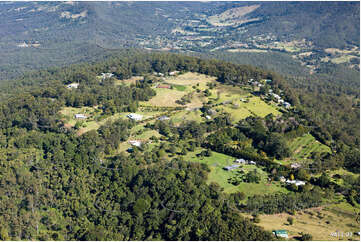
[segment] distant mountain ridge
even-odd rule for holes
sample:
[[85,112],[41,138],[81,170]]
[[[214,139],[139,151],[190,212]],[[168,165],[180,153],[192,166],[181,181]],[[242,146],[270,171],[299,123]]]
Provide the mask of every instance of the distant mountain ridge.
[[[292,45],[310,48],[314,51],[322,52],[326,48],[359,48],[359,2],[354,2],[0,2],[0,9],[0,69],[1,79],[8,78],[33,68],[37,69],[55,65],[71,63],[107,49],[140,48],[162,50],[204,52],[229,48],[255,48],[267,48],[271,46],[282,51],[285,45]],[[39,49],[51,52],[52,58],[40,56],[36,62],[30,56],[36,56]],[[84,52],[77,51],[79,45],[88,46]],[[35,48],[31,43],[37,43]]]

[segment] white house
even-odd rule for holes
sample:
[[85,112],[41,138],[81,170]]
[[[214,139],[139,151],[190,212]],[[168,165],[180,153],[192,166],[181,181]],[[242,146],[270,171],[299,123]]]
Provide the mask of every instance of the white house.
[[286,178],[284,176],[280,176],[279,178],[281,182],[286,182]]
[[297,186],[302,186],[306,184],[306,182],[299,180],[291,180],[287,179],[286,182],[288,184],[295,184]]
[[132,114],[128,114],[127,117],[133,120],[138,121],[142,120],[143,116],[139,114],[131,113]]
[[76,114],[73,116],[77,119],[86,119],[87,117],[83,114]]
[[280,96],[274,93],[271,95],[274,95],[272,96],[278,100],[282,99],[281,98]]
[[78,88],[79,84],[80,83],[72,83],[68,85],[65,87],[69,89],[75,88]]
[[208,115],[207,115],[204,117],[208,120],[210,120],[212,118]]
[[162,116],[157,119],[161,121],[167,120],[171,119],[170,118],[166,116]]
[[130,140],[129,143],[134,146],[139,147],[141,147],[142,144],[141,141],[135,140]]
[[301,167],[301,164],[297,163],[292,163],[291,166],[291,168],[297,169]]
[[102,78],[103,80],[107,78],[110,78],[115,75],[112,73],[101,73]]
[[168,75],[173,76],[179,73],[179,71],[173,71],[168,73],[170,74]]
[[288,109],[289,108],[291,107],[291,104],[287,102],[285,102],[284,101],[283,106]]
[[251,160],[251,161],[248,162],[249,165],[256,165],[256,162]]

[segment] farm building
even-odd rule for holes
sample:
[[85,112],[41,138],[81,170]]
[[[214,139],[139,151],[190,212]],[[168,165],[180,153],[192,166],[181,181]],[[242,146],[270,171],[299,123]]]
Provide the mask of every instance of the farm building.
[[210,120],[212,118],[208,115],[207,115],[204,117],[208,120]]
[[142,143],[141,141],[135,140],[130,140],[129,143],[134,146],[139,147],[141,147]]
[[111,73],[101,73],[102,78],[103,80],[109,78],[110,78],[115,75]]
[[171,89],[171,85],[164,84],[164,85],[159,84],[158,83],[157,88],[162,88]]
[[75,119],[86,119],[87,117],[83,114],[76,114],[74,115]]
[[154,72],[153,74],[157,76],[162,77],[164,76],[164,74],[159,72],[160,73]]
[[281,237],[284,238],[288,238],[288,232],[285,230],[274,230],[273,233],[277,238]]
[[250,161],[240,158],[241,159],[237,159],[233,162],[240,164],[257,165],[256,164],[256,162],[251,160]]
[[78,88],[79,84],[80,83],[72,83],[68,85],[65,87],[69,89],[75,88]]
[[166,116],[162,116],[157,119],[161,121],[167,120],[171,119],[170,118]]
[[234,165],[224,167],[223,169],[229,171],[237,168],[241,165],[234,164]]
[[132,114],[128,114],[127,117],[133,120],[138,121],[142,120],[143,116],[139,114],[131,113]]

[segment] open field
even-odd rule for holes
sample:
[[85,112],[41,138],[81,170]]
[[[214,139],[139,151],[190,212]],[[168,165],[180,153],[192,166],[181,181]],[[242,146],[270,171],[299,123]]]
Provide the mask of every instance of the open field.
[[322,62],[326,62],[330,61],[335,64],[347,63],[351,61],[350,60],[354,58],[358,58],[357,56],[351,55],[340,55],[342,56],[334,57],[327,57],[329,56],[322,58],[321,59]]
[[330,153],[331,149],[327,146],[322,144],[318,141],[310,134],[306,134],[306,135],[297,138],[290,142],[290,148],[293,154],[293,157],[297,159],[309,159],[311,155],[312,152],[321,153],[325,152]]
[[228,26],[237,25],[253,20],[258,20],[256,19],[248,19],[244,17],[246,15],[252,12],[257,9],[260,5],[252,5],[250,6],[239,7],[235,8],[229,9],[220,14],[215,15],[211,16],[208,18],[208,22],[214,26],[218,27],[221,26]]
[[201,117],[201,111],[197,110],[190,111],[184,110],[183,110],[170,117],[170,119],[176,126],[183,122],[184,121],[195,121],[199,122],[204,121],[204,118]]
[[166,78],[166,82],[171,84],[182,85],[186,85],[192,86],[198,84],[198,83],[201,84],[201,83],[205,85],[206,83],[215,81],[217,77],[213,77],[202,74],[191,72],[186,72],[188,73],[181,74],[177,76],[171,77]]
[[216,107],[226,112],[230,113],[232,118],[233,118],[234,123],[249,116],[257,116],[264,117],[271,113],[276,116],[280,114],[282,114],[277,110],[276,106],[271,105],[266,103],[260,99],[261,98],[254,96],[249,97],[251,98],[247,98],[248,102],[249,103],[241,102],[239,97],[238,99],[232,101],[232,103],[223,105],[224,106]]
[[159,88],[155,88],[157,94],[153,98],[146,102],[139,102],[142,104],[154,106],[159,107],[174,107],[181,106],[181,105],[176,103],[177,100],[181,99],[185,94],[185,92],[176,90],[175,89]]
[[[294,239],[299,236],[301,232],[310,234],[313,236],[313,240],[320,240],[324,241],[333,240],[346,240],[350,239],[355,240],[359,240],[359,236],[355,233],[359,231],[359,222],[356,222],[356,215],[352,206],[345,202],[339,203],[341,204],[328,205],[324,207],[313,208],[297,212],[296,215],[290,215],[286,213],[267,215],[260,215],[260,221],[259,225],[267,230],[271,231],[277,229],[284,229],[288,231],[290,239]],[[287,221],[287,217],[294,217],[294,222],[292,226]],[[339,236],[331,236],[331,234],[337,231],[339,232]],[[242,215],[249,217],[251,215],[245,214]],[[350,236],[352,232],[353,236]]]
[[136,84],[137,79],[138,80],[142,80],[145,78],[142,76],[134,76],[128,79],[120,80],[116,80],[114,83],[114,85],[125,85]]

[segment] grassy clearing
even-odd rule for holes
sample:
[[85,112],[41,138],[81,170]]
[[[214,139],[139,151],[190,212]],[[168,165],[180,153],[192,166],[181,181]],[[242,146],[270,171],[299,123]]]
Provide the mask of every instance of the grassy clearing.
[[240,24],[244,22],[247,20],[244,16],[250,13],[259,7],[261,5],[252,5],[248,6],[240,7],[229,9],[219,14],[218,14],[208,17],[208,22],[214,26],[230,26]]
[[318,141],[310,134],[306,134],[306,135],[297,138],[293,140],[290,144],[290,148],[293,154],[292,157],[296,159],[307,159],[311,158],[311,152],[322,153],[324,152],[331,153],[331,149],[327,146],[322,144]]
[[159,88],[155,88],[155,90],[157,94],[153,98],[146,102],[140,102],[140,104],[145,105],[149,105],[159,107],[174,107],[181,106],[181,105],[176,103],[177,100],[181,99],[185,94],[185,92],[176,90],[175,89]]
[[188,72],[177,76],[172,77],[168,77],[166,80],[167,83],[179,85],[183,85],[187,86],[190,85],[190,86],[203,83],[204,84],[208,83],[209,82],[214,82],[216,79],[216,77],[213,77],[202,74],[192,72]]
[[200,158],[195,155],[198,154],[204,149],[200,148],[193,152],[189,152],[184,158],[186,161],[195,162],[199,162],[207,164],[211,170],[208,176],[207,182],[209,183],[214,182],[219,184],[223,188],[226,193],[245,192],[249,196],[257,194],[261,194],[279,192],[286,192],[287,190],[281,186],[279,182],[274,182],[268,185],[267,177],[268,177],[267,173],[260,168],[254,165],[243,165],[242,169],[246,171],[251,171],[256,169],[261,176],[261,180],[259,184],[253,183],[242,183],[237,186],[230,184],[227,180],[237,174],[236,172],[239,168],[232,171],[227,171],[222,168],[228,166],[234,164],[234,160],[237,158],[216,152],[212,152],[212,155],[209,157]]
[[172,87],[179,91],[184,91],[188,88],[187,87],[183,85],[179,85],[173,84]]
[[178,125],[184,121],[193,121],[200,122],[205,119],[201,117],[201,115],[202,113],[198,110],[191,111],[183,110],[170,117],[170,120],[176,125]]
[[[290,239],[300,236],[300,232],[312,234],[314,240],[321,240],[325,241],[332,240],[347,240],[351,238],[353,240],[359,240],[359,237],[354,233],[359,231],[359,223],[355,221],[356,217],[353,207],[345,202],[341,202],[343,203],[330,205],[323,207],[308,209],[298,213],[294,216],[285,213],[269,215],[260,215],[261,222],[257,225],[259,225],[267,230],[284,229],[289,232]],[[337,231],[343,233],[343,237],[336,237],[330,235],[332,233]],[[287,217],[294,217],[294,225],[289,225],[287,221]],[[353,232],[353,237],[346,237],[346,232]]]
[[[232,101],[232,103],[219,106],[217,108],[226,112],[230,113],[233,119],[234,123],[249,116],[257,116],[264,117],[271,113],[276,116],[281,114],[277,109],[277,107],[266,103],[256,96],[251,96],[249,99],[244,96],[241,98],[245,98],[249,101],[247,103],[240,101],[240,95],[236,100],[234,95],[229,94],[228,101]],[[222,100],[226,100],[223,97]]]

